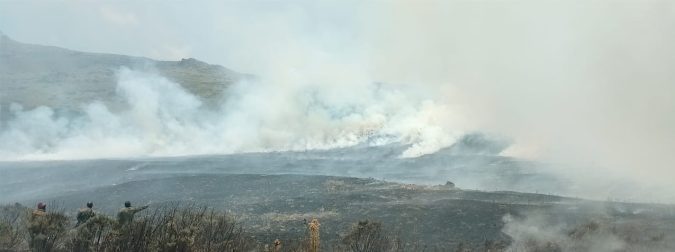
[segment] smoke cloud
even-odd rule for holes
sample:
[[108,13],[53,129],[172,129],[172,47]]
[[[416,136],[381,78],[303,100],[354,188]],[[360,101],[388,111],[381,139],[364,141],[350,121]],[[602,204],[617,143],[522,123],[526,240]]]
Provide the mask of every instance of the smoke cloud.
[[311,85],[294,87],[277,85],[260,80],[250,80],[233,85],[220,109],[208,108],[195,96],[184,90],[181,86],[153,73],[141,72],[124,68],[119,71],[119,81],[116,94],[129,106],[118,112],[112,112],[102,103],[84,104],[80,114],[64,113],[45,106],[26,111],[19,104],[12,104],[10,118],[5,129],[0,132],[0,160],[83,159],[237,153],[337,148],[364,143],[376,145],[398,142],[413,145],[402,155],[415,156],[434,151],[451,143],[457,135],[440,126],[443,122],[435,116],[445,112],[445,107],[423,97],[413,97],[400,90],[383,84],[363,84],[359,90],[324,89]]
[[507,215],[503,217],[504,225],[502,232],[510,237],[512,241],[507,251],[664,251],[669,251],[675,249],[675,241],[669,231],[669,224],[658,218],[651,219],[641,215],[646,209],[637,209],[624,205],[605,206],[586,204],[580,204],[576,206],[562,204],[553,206],[545,211],[541,210],[524,211],[522,216]]
[[[552,171],[568,179],[582,196],[624,197],[627,190],[641,200],[673,199],[675,191],[671,181],[675,159],[675,72],[675,4],[671,1],[618,1],[602,0],[580,1],[432,1],[397,1],[375,2],[349,1],[332,2],[300,1],[287,4],[263,2],[172,2],[162,6],[147,2],[123,3],[106,2],[123,17],[133,17],[134,22],[113,22],[91,15],[91,2],[47,4],[48,8],[31,8],[27,5],[9,4],[0,11],[4,31],[20,40],[42,42],[91,51],[99,51],[165,57],[155,48],[189,48],[184,54],[260,76],[259,83],[238,83],[220,110],[204,109],[195,98],[160,77],[122,70],[119,93],[131,104],[129,110],[114,114],[100,104],[87,105],[86,114],[76,118],[63,117],[49,107],[26,111],[13,106],[15,117],[1,134],[0,152],[3,159],[64,158],[222,153],[245,151],[293,150],[345,146],[368,140],[376,143],[396,141],[415,144],[403,156],[415,156],[452,143],[458,134],[472,130],[510,137],[515,144],[501,154],[551,163]],[[71,18],[57,20],[43,13],[61,9],[64,17],[82,17],[92,22]],[[609,187],[596,181],[614,181],[617,186]],[[128,84],[138,81],[146,83],[142,87]]]
[[[416,83],[437,89],[441,100],[457,105],[469,121],[472,129],[512,137],[515,144],[501,154],[549,162],[554,166],[552,172],[569,179],[580,195],[602,198],[612,197],[642,200],[672,199],[675,191],[669,178],[675,175],[675,156],[671,153],[675,146],[675,76],[670,69],[675,65],[675,49],[669,45],[675,43],[675,6],[669,1],[531,1],[433,1],[417,4],[400,1],[377,9],[364,17],[366,40],[372,43],[366,50],[377,80]],[[599,181],[614,181],[615,185],[611,187]]]

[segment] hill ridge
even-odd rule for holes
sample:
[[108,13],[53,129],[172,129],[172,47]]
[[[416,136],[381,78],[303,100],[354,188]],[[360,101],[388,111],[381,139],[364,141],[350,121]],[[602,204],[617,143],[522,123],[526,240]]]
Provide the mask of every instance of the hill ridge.
[[117,81],[116,71],[123,67],[143,71],[155,71],[161,75],[179,84],[189,92],[198,96],[208,105],[217,104],[221,99],[225,89],[239,80],[248,76],[218,65],[208,63],[192,58],[170,61],[155,60],[150,58],[117,54],[93,52],[85,52],[54,46],[24,43],[14,40],[4,33],[0,33],[0,84],[0,107],[4,108],[13,103],[17,103],[28,109],[40,106],[47,106],[58,109],[78,110],[81,105],[100,100],[113,109],[121,107],[120,102],[113,98]]

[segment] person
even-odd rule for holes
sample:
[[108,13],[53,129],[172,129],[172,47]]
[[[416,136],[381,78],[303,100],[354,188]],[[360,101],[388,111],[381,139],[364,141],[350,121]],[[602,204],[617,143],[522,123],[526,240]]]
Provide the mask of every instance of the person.
[[132,207],[130,201],[127,201],[124,203],[125,207],[120,209],[117,216],[118,218],[118,223],[122,226],[124,226],[133,222],[134,215],[138,212],[139,212],[149,207],[148,206],[148,205],[143,206],[138,208]]
[[47,249],[47,241],[46,230],[48,225],[47,221],[46,204],[40,201],[37,205],[37,209],[33,211],[31,216],[29,220],[29,228],[30,241],[29,246],[31,249],[31,251],[43,251]]
[[97,233],[96,228],[94,228],[95,223],[91,223],[96,214],[93,208],[93,202],[86,202],[86,208],[82,208],[78,210],[77,217],[77,223],[74,230],[74,235],[71,240],[72,250],[75,251],[93,251],[92,247],[96,233]]
[[42,217],[46,216],[46,204],[42,202],[39,202],[37,205],[37,209],[33,211],[32,216],[35,217]]
[[87,202],[86,207],[87,208],[82,208],[78,210],[77,217],[77,222],[76,227],[80,226],[80,225],[85,223],[91,218],[95,216],[96,214],[93,209],[93,202]]

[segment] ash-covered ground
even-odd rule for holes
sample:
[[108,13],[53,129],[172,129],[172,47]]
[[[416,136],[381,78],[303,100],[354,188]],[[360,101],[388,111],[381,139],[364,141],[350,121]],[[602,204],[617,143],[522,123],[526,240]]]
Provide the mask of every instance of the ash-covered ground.
[[[374,146],[372,141],[363,137],[357,146],[319,150],[252,153],[235,149],[231,152],[205,151],[196,153],[240,153],[226,155],[57,161],[0,162],[0,204],[20,203],[32,207],[38,201],[48,202],[50,210],[62,210],[71,215],[87,201],[93,201],[97,211],[113,216],[127,199],[137,205],[150,204],[151,208],[140,215],[147,215],[167,205],[204,206],[232,214],[248,234],[263,245],[275,240],[300,240],[306,237],[307,220],[318,218],[321,222],[321,238],[326,248],[339,243],[355,222],[362,220],[381,221],[388,236],[406,244],[407,251],[433,250],[444,251],[486,247],[526,251],[675,251],[675,211],[672,205],[630,203],[600,200],[591,188],[628,198],[645,195],[645,189],[598,174],[571,178],[555,173],[565,168],[501,155],[511,143],[477,133],[469,133],[450,146],[435,152],[408,158],[400,158],[412,145],[392,143]],[[46,154],[58,152],[64,139],[79,153],[86,153],[103,139],[111,140],[126,136],[125,146],[134,147],[157,131],[144,131],[146,119],[155,119],[160,124],[178,121],[193,122],[200,120],[191,114],[219,115],[217,107],[229,104],[226,98],[248,93],[231,89],[237,82],[255,77],[192,59],[162,61],[119,55],[80,52],[60,48],[19,43],[0,33],[0,100],[0,145],[4,160],[23,160],[26,154]],[[184,129],[158,132],[168,139],[184,134],[175,145],[190,143],[193,148],[209,143],[221,150],[233,140],[239,140],[250,124],[234,129],[233,137],[211,138],[236,121],[222,119],[210,122],[224,127],[203,127],[198,122],[189,135]],[[156,104],[140,103],[119,89],[120,68],[157,72],[151,79],[139,78],[157,97]],[[338,104],[314,111],[320,115],[340,115],[355,104]],[[138,130],[138,135],[122,130],[106,131],[111,120]],[[412,115],[394,113],[407,106],[394,99],[392,113],[406,119]],[[126,91],[144,98],[148,95],[130,87],[140,87],[134,78]],[[146,111],[149,105],[152,110],[141,121],[125,112]],[[255,103],[233,103],[246,109],[238,113],[249,114],[248,108],[264,99],[253,99]],[[186,105],[176,101],[176,97],[189,101],[192,110],[183,110]],[[410,108],[419,105],[416,99],[404,99]],[[81,111],[84,104],[94,105],[87,107],[104,114]],[[81,136],[82,131],[94,136],[107,132],[104,138]],[[206,141],[190,142],[196,132]],[[361,137],[369,130],[348,131]],[[291,108],[309,109],[303,104],[290,104]],[[283,122],[298,119],[275,115]],[[376,92],[365,100],[373,100],[383,94]],[[271,109],[258,110],[261,119]],[[142,150],[129,156],[155,153]],[[85,154],[70,158],[93,158]],[[304,135],[305,127],[299,127],[299,135]],[[579,187],[580,177],[587,180]],[[346,114],[334,123],[350,117]],[[169,151],[169,156],[182,153]],[[362,111],[356,117],[368,115]],[[402,124],[397,119],[390,124]]]
[[479,134],[466,136],[452,146],[434,153],[414,158],[399,158],[408,145],[360,146],[327,150],[314,150],[302,152],[281,152],[163,158],[138,159],[96,160],[28,162],[0,162],[0,168],[3,175],[0,179],[0,188],[4,193],[3,201],[15,201],[30,198],[50,196],[81,190],[87,190],[141,180],[191,175],[210,174],[255,174],[272,175],[285,174],[316,175],[370,178],[387,181],[430,185],[441,184],[450,181],[462,188],[492,191],[508,191],[553,193],[560,194],[566,190],[566,184],[558,177],[545,173],[540,169],[545,165],[498,155],[507,145]]
[[[359,147],[321,151],[265,153],[135,160],[103,160],[0,163],[2,203],[18,202],[32,206],[38,201],[46,201],[72,214],[87,201],[94,201],[97,210],[112,215],[127,199],[138,205],[147,204],[156,207],[168,204],[211,207],[232,214],[250,235],[263,242],[276,239],[289,240],[300,239],[306,235],[306,221],[317,218],[322,222],[322,239],[328,244],[337,244],[354,223],[360,220],[380,220],[389,234],[412,246],[418,245],[438,249],[461,246],[480,247],[487,243],[519,244],[526,240],[538,241],[537,232],[559,234],[567,240],[580,227],[584,230],[590,225],[602,235],[609,235],[623,242],[632,240],[657,251],[670,249],[675,231],[675,213],[671,205],[639,204],[594,201],[543,194],[512,192],[540,190],[544,188],[561,188],[563,182],[553,177],[533,172],[532,163],[490,154],[488,143],[474,136],[466,138],[454,146],[433,154],[417,158],[403,159],[397,157],[404,146]],[[594,232],[592,242],[601,241]]]

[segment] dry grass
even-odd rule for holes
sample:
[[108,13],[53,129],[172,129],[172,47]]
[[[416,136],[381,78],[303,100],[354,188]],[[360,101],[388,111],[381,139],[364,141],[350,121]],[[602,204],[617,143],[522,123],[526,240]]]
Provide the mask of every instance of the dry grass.
[[[139,215],[130,225],[120,227],[115,219],[100,213],[82,225],[74,228],[74,220],[70,220],[60,211],[49,212],[47,222],[50,226],[47,231],[50,243],[37,251],[200,251],[260,251],[277,252],[281,251],[300,252],[339,251],[448,251],[441,249],[430,249],[423,243],[407,243],[390,235],[380,222],[368,220],[355,223],[342,239],[342,243],[332,244],[322,244],[320,234],[321,224],[315,216],[307,225],[307,236],[296,239],[265,241],[257,241],[247,235],[232,217],[203,206],[169,204],[155,207],[150,211]],[[31,239],[28,222],[31,210],[19,205],[1,207],[0,251],[28,251]],[[297,219],[307,217],[303,215],[296,215]]]
[[[617,242],[623,246],[617,251],[671,251],[671,236],[663,233],[650,233],[646,225],[638,222],[620,226],[598,221],[591,221],[577,225],[563,232],[559,238],[522,240],[511,244],[507,241],[487,241],[478,245],[473,241],[449,241],[444,245],[402,240],[388,230],[381,222],[370,220],[359,221],[352,226],[335,240],[321,241],[321,224],[315,216],[307,225],[307,234],[293,238],[257,240],[245,232],[232,216],[202,206],[171,204],[156,206],[138,216],[134,222],[126,226],[119,226],[116,220],[103,214],[99,214],[80,226],[74,228],[74,220],[69,218],[56,208],[48,208],[48,213],[44,218],[44,225],[38,227],[44,238],[40,244],[35,243],[36,226],[30,222],[31,210],[18,204],[0,207],[0,251],[27,251],[32,247],[32,251],[258,251],[277,252],[281,251],[304,252],[333,251],[371,252],[384,251],[476,251],[489,252],[509,251],[592,251],[607,242]],[[307,216],[297,215],[298,220]]]
[[[0,235],[0,251],[19,251],[26,250],[33,246],[33,251],[234,251],[249,251],[257,249],[257,244],[250,239],[246,238],[241,227],[230,217],[205,207],[188,206],[184,207],[175,204],[159,207],[149,214],[142,216],[129,225],[121,226],[113,219],[107,216],[100,214],[76,228],[68,229],[73,224],[62,212],[49,212],[44,218],[43,224],[37,225],[30,222],[30,210],[22,206],[8,207],[3,207]],[[37,235],[41,235],[38,243],[35,243]]]
[[18,204],[3,206],[0,209],[0,230],[0,249],[8,250],[12,250],[24,245],[26,241],[25,238],[28,234],[26,229],[23,227],[27,226],[26,219],[27,221],[30,211],[24,207]]
[[320,224],[318,220],[319,219],[314,218],[308,225],[309,235],[309,251],[312,252],[318,252],[320,249]]

